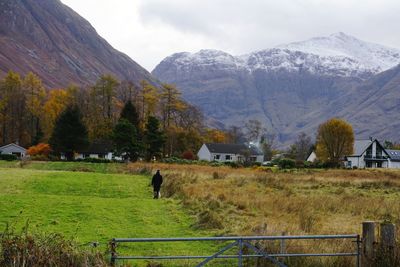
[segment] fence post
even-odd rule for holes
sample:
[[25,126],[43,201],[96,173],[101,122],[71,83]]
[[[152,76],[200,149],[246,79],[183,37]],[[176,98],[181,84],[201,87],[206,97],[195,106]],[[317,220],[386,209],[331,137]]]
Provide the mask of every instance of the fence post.
[[375,222],[373,221],[366,221],[362,223],[362,243],[363,247],[362,252],[362,260],[363,266],[369,266],[373,258],[374,254],[375,234]]
[[116,243],[113,239],[110,243],[111,259],[110,261],[111,265],[111,266],[115,266],[116,258]]
[[385,223],[385,222],[380,224],[380,252],[384,254],[382,256],[386,258],[389,262],[393,262],[394,261],[396,241],[396,229],[395,224],[389,223]]
[[[281,254],[285,254],[286,252],[286,241],[285,239],[281,239],[280,246],[280,252]],[[286,232],[282,232],[282,236],[285,236],[286,234]]]
[[380,241],[382,246],[389,248],[394,248],[394,247],[396,243],[396,229],[395,224],[389,223],[381,223],[380,228]]

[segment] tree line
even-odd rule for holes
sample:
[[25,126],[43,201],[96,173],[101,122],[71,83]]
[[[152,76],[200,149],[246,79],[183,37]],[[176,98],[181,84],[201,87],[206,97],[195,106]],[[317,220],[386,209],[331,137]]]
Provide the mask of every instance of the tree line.
[[[180,156],[185,153],[191,157],[204,142],[229,142],[228,134],[223,131],[207,127],[202,113],[199,109],[183,100],[180,92],[176,86],[169,84],[154,85],[143,79],[137,84],[125,81],[119,81],[111,75],[102,75],[94,84],[87,86],[70,85],[65,88],[52,89],[44,88],[41,78],[31,72],[23,77],[16,72],[10,71],[0,82],[0,143],[5,144],[16,142],[25,147],[29,147],[41,143],[51,143],[55,150],[65,149],[60,142],[60,135],[68,133],[56,128],[57,124],[62,130],[62,123],[78,119],[84,128],[80,128],[79,132],[86,141],[82,141],[74,150],[95,142],[113,142],[117,152],[128,151],[129,158],[136,159],[140,156]],[[151,135],[160,136],[160,140],[151,139]]]

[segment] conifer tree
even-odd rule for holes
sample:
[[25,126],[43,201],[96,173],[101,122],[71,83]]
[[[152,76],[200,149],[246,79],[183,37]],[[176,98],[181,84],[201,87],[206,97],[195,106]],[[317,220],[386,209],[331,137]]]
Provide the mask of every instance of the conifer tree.
[[141,146],[138,140],[137,136],[137,132],[135,126],[125,118],[121,118],[118,122],[114,128],[112,137],[115,147],[116,155],[124,155],[125,159],[129,159],[135,162],[138,158],[141,150]]
[[136,127],[136,130],[139,130],[140,123],[139,118],[139,116],[135,106],[134,106],[130,100],[127,102],[126,102],[121,112],[120,119],[125,119],[127,120]]
[[64,152],[67,159],[72,161],[74,152],[80,149],[85,148],[88,144],[88,136],[86,128],[82,122],[81,115],[79,109],[75,106],[68,106],[64,112],[60,115],[55,124],[53,132],[49,142],[54,151],[59,153]]
[[158,158],[161,157],[161,153],[163,146],[165,142],[165,138],[164,134],[160,129],[159,125],[159,121],[156,117],[152,116],[149,116],[146,124],[145,131],[144,142],[146,154],[146,159],[149,160],[153,159],[154,157]]

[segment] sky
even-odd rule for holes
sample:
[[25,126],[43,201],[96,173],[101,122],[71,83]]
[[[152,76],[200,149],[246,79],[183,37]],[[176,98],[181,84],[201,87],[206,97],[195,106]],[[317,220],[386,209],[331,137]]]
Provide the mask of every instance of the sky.
[[400,0],[394,0],[112,0],[61,0],[90,22],[100,35],[104,38],[115,48],[126,54],[149,71],[153,70],[156,65],[166,57],[177,52],[196,52],[202,49],[217,49],[236,55],[240,55],[286,43],[300,41],[319,36],[326,36],[338,32],[343,32],[363,40],[382,44],[391,47],[400,48],[400,36],[398,28],[400,24]]

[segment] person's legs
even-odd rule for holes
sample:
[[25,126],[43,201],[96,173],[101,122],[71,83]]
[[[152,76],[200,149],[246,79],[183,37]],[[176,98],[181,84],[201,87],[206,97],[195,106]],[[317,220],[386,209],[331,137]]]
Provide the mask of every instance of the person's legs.
[[159,194],[160,188],[158,187],[154,187],[154,199],[158,199],[159,198]]

